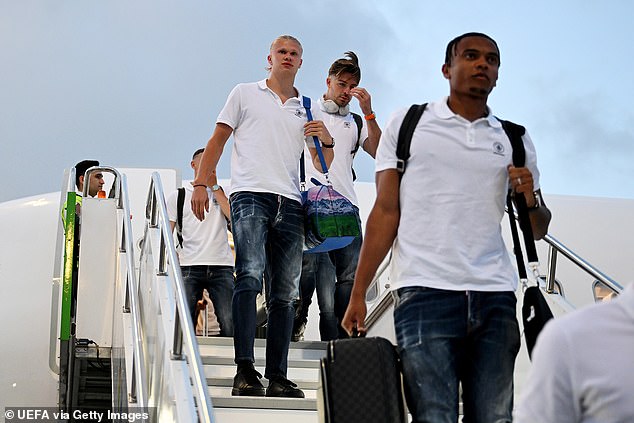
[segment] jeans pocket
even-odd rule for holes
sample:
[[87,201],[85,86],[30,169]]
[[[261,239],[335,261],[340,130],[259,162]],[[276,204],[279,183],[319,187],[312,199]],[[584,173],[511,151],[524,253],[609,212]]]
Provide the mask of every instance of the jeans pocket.
[[232,221],[238,220],[242,218],[250,217],[255,215],[255,199],[253,194],[248,192],[238,192],[231,195],[230,200],[230,205],[231,215]]
[[425,290],[425,287],[413,286],[411,287],[407,287],[401,288],[396,291],[394,296],[395,298],[395,303],[394,307],[395,309],[404,304],[418,294]]
[[181,274],[184,280],[190,276],[191,271],[191,267],[189,266],[182,266],[181,269]]

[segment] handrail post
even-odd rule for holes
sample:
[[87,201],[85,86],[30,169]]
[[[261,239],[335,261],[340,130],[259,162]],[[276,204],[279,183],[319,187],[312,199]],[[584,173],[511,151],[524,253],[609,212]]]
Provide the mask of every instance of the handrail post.
[[125,224],[122,223],[121,238],[121,240],[119,250],[120,253],[125,253],[126,251],[126,235]]
[[[128,394],[128,402],[131,403],[135,403],[137,402],[136,387],[137,384],[136,379],[136,372],[133,371],[132,374],[131,378],[130,391]],[[135,369],[136,358],[136,354],[133,353],[132,364],[132,369]]]
[[546,283],[546,290],[549,294],[554,292],[555,281],[556,277],[557,257],[557,249],[553,245],[549,245],[548,268]]
[[151,228],[157,228],[158,226],[158,216],[157,197],[155,191],[152,191],[151,195],[150,212],[150,224],[149,224]]
[[166,269],[167,257],[167,249],[165,239],[165,237],[162,230],[160,236],[159,259],[159,264],[158,262],[159,268],[157,274],[159,276],[164,276],[168,274]]
[[126,278],[124,290],[125,294],[123,308],[123,313],[130,313],[130,289],[131,289],[129,281],[129,271],[126,277]]
[[171,357],[174,360],[181,360],[183,357],[182,353],[183,345],[183,333],[180,322],[180,314],[177,307],[175,310],[174,328],[173,347]]

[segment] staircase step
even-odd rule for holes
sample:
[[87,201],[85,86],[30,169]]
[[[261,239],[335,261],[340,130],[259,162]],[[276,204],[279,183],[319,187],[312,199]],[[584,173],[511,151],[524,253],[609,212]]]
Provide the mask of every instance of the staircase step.
[[318,421],[317,412],[313,410],[279,409],[268,409],[264,413],[256,409],[230,408],[216,407],[213,412],[217,423],[223,423],[251,422],[266,423],[280,423],[284,422],[301,423],[315,423]]
[[[230,366],[220,365],[206,365],[202,367],[206,378],[227,378],[232,381],[236,373],[236,367],[235,364]],[[287,377],[294,382],[302,380],[311,380],[316,381],[319,376],[319,367],[305,368],[307,367],[297,368],[289,367],[287,373]],[[264,372],[264,364],[256,368],[262,375]],[[267,380],[264,378],[263,383]]]
[[[235,366],[233,357],[227,357],[209,356],[201,354],[202,364],[207,365]],[[316,359],[292,359],[289,353],[288,366],[290,368],[319,368],[320,362]],[[265,358],[255,358],[255,367],[265,367]]]
[[[212,397],[216,398],[225,397],[232,397],[231,391],[233,390],[231,386],[226,387],[224,386],[210,386],[208,387],[208,391]],[[316,399],[316,389],[307,389],[300,387],[305,394],[305,398],[310,399]]]
[[[257,413],[258,421],[264,416],[267,422],[277,423],[281,421],[289,421],[290,413],[294,413],[292,422],[316,422],[317,401],[316,396],[318,385],[320,359],[326,355],[327,343],[318,341],[291,342],[288,358],[288,377],[304,391],[306,398],[301,399],[291,398],[275,398],[243,396],[232,396],[231,392],[236,369],[234,361],[234,352],[233,339],[226,337],[197,337],[209,393],[219,421],[232,421],[240,416],[245,420]],[[257,338],[254,345],[255,365],[259,373],[264,373],[265,362],[266,340]],[[230,420],[221,420],[220,415],[232,416]],[[262,384],[268,387],[268,379],[262,378]]]
[[258,409],[267,410],[271,409],[286,410],[302,410],[315,411],[317,408],[317,402],[315,398],[306,398],[302,399],[296,398],[277,398],[246,396],[215,396],[210,388],[209,390],[212,402],[214,408]]
[[[207,377],[207,384],[211,387],[233,387],[233,377]],[[300,389],[305,390],[316,390],[318,387],[318,382],[313,379],[309,380],[293,379],[293,382],[297,384]],[[268,380],[264,378],[261,381],[263,386],[266,388],[268,385]]]
[[[201,356],[210,355],[234,358],[234,352],[233,339],[225,337],[198,337],[197,340],[200,348]],[[298,342],[290,342],[289,359],[303,359],[318,360],[325,355],[327,343],[318,341],[302,341]],[[254,353],[256,357],[265,358],[266,342],[264,339],[256,339],[254,346]]]
[[[222,345],[233,346],[233,338],[231,337],[210,336],[206,337],[202,336],[196,336],[199,345]],[[302,349],[316,349],[325,351],[329,343],[321,341],[299,341],[290,343],[291,348]],[[262,339],[256,338],[254,343],[255,347],[266,347],[266,340]]]

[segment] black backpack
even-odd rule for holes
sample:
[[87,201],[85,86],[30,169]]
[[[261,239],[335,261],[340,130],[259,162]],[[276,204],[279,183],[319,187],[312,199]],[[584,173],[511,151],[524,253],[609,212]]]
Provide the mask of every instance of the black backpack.
[[[360,141],[361,131],[363,124],[361,116],[355,113],[351,113],[357,127],[357,141],[352,151],[351,149],[351,154],[354,158],[360,146]],[[354,182],[357,178],[357,177],[353,167],[352,170],[353,180]]]
[[177,210],[176,233],[178,242],[177,247],[183,248],[182,224],[183,216],[183,211],[185,195],[185,187],[180,187],[182,188],[178,188],[177,203]]
[[[178,243],[176,246],[182,248],[183,246],[182,226],[183,216],[183,211],[185,195],[185,189],[185,187],[178,188],[177,203],[177,211],[176,232]],[[231,224],[229,219],[225,218],[227,222],[227,229],[231,232]]]

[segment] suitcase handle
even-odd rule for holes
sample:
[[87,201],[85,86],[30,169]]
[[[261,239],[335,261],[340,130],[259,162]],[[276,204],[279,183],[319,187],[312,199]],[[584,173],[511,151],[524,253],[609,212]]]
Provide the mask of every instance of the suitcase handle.
[[359,332],[355,324],[355,326],[352,329],[351,338],[363,338],[366,336],[366,332]]

